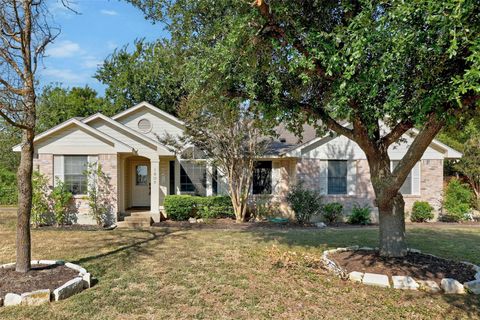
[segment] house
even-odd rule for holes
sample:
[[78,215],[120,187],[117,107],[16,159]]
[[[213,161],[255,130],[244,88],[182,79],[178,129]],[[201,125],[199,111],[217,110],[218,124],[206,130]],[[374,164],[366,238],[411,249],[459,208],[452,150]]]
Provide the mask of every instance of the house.
[[[83,173],[88,163],[99,163],[109,177],[112,188],[112,215],[116,221],[132,210],[139,209],[144,211],[143,216],[158,223],[163,213],[163,203],[166,195],[179,194],[195,194],[207,196],[227,193],[225,182],[199,151],[191,148],[184,154],[177,156],[159,141],[158,137],[164,134],[181,135],[184,129],[184,123],[175,117],[147,103],[143,102],[112,117],[96,114],[83,119],[73,118],[35,137],[34,168],[48,177],[50,185],[54,185],[57,179],[62,180],[74,195],[78,211],[78,223],[87,224],[95,222],[88,214],[88,204],[85,199],[87,180]],[[365,155],[356,143],[342,136],[328,136],[318,137],[313,127],[305,125],[302,138],[298,138],[281,126],[277,128],[279,136],[272,145],[273,151],[257,162],[252,190],[254,194],[270,194],[273,202],[278,204],[278,211],[286,216],[291,213],[284,199],[291,185],[302,179],[307,187],[316,189],[326,196],[324,200],[342,202],[347,213],[355,203],[373,206],[374,193],[369,176],[369,167]],[[443,160],[462,157],[460,153],[435,140],[431,144],[406,180],[401,190],[406,200],[406,211],[410,209],[415,200],[427,201],[438,210],[441,204],[443,184]],[[413,130],[404,136],[405,142],[392,146],[389,151],[393,166],[405,153],[416,132]],[[13,151],[20,151],[20,146],[16,146]]]

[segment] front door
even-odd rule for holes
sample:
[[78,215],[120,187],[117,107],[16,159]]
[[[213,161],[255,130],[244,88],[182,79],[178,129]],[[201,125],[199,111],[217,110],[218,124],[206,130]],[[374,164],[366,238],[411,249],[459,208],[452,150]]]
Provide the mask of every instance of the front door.
[[132,163],[132,179],[133,177],[132,186],[132,207],[150,207],[150,163],[147,161],[136,161]]

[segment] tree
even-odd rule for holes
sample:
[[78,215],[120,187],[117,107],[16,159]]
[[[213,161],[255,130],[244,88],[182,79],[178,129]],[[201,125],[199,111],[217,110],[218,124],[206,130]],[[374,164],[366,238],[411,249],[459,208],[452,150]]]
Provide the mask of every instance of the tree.
[[159,138],[164,143],[172,147],[177,152],[188,146],[193,146],[204,152],[207,159],[217,168],[219,173],[226,178],[228,186],[228,192],[231,198],[234,211],[237,222],[246,222],[249,195],[250,195],[255,164],[255,160],[262,156],[267,150],[269,141],[262,133],[255,115],[246,104],[239,108],[239,99],[227,100],[220,104],[212,103],[208,104],[200,99],[191,97],[180,105],[180,116],[185,122],[185,135],[179,139],[170,135]]
[[[480,20],[478,1],[470,0],[459,3],[453,0],[443,1],[275,1],[257,0],[252,3],[231,0],[214,3],[210,0],[190,1],[159,1],[129,0],[143,11],[149,19],[166,21],[173,39],[189,50],[188,71],[194,94],[201,93],[212,101],[234,96],[254,101],[262,110],[268,122],[287,121],[293,129],[306,122],[316,124],[319,132],[332,131],[355,141],[367,156],[379,214],[381,255],[396,257],[406,255],[404,200],[399,190],[409,173],[439,131],[448,123],[454,122],[460,115],[477,112],[480,94]],[[419,130],[405,155],[392,171],[388,150],[414,127]]]
[[0,150],[3,150],[0,154],[0,167],[9,171],[14,172],[18,167],[20,157],[18,153],[12,151],[12,148],[16,145],[21,142],[21,130],[6,123],[0,117]]
[[471,187],[474,192],[476,199],[476,207],[480,209],[480,134],[472,137],[468,140],[464,146],[464,154],[462,158],[455,166],[456,169],[466,177]]
[[73,117],[86,117],[99,112],[105,113],[110,113],[111,105],[103,98],[97,96],[97,92],[93,89],[87,86],[81,87],[63,88],[60,86],[49,85],[44,87],[41,94],[38,98],[38,115],[36,131],[42,132],[55,126]]
[[136,40],[133,52],[126,46],[116,51],[104,61],[103,65],[96,71],[95,78],[107,86],[105,93],[107,99],[112,100],[113,106],[109,114],[114,114],[142,101],[146,101],[165,111],[175,115],[177,106],[184,95],[182,87],[181,53],[177,51],[172,43],[165,41],[160,41],[149,43],[144,40]]
[[30,217],[32,205],[32,176],[34,147],[33,142],[35,134],[36,112],[36,80],[35,75],[38,64],[43,55],[48,44],[52,42],[56,36],[48,25],[49,16],[46,7],[46,1],[39,0],[35,1],[29,0],[1,0],[0,5],[0,104],[0,115],[6,122],[22,131],[20,162],[17,173],[18,199],[16,248],[16,272],[27,272],[31,267]]

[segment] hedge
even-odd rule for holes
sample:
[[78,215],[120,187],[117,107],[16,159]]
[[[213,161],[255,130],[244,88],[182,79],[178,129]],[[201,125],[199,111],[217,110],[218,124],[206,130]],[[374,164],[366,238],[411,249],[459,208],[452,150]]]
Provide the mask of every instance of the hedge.
[[234,216],[233,208],[230,197],[226,196],[217,196],[203,197],[184,195],[169,195],[165,197],[164,206],[169,219],[178,221],[187,220],[192,217],[199,218],[213,218],[230,217]]

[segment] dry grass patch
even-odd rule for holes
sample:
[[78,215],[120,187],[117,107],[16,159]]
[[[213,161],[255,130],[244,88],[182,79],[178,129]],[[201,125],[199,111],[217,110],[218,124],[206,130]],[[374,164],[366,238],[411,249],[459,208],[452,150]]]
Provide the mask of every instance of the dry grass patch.
[[[33,230],[34,257],[70,260],[85,266],[99,281],[94,287],[64,301],[43,306],[28,308],[4,308],[0,310],[1,319],[190,319],[266,319],[316,319],[320,318],[343,319],[410,319],[479,318],[480,305],[478,298],[446,296],[369,287],[342,281],[316,267],[314,262],[325,248],[357,244],[375,246],[377,237],[377,229],[328,230],[244,230],[152,228],[144,230],[85,231],[49,230]],[[409,239],[414,247],[452,259],[466,259],[480,264],[480,231],[476,229],[420,229],[416,227],[409,230]],[[14,258],[14,233],[13,214],[0,213],[0,263],[11,262]],[[291,264],[278,264],[286,255]]]

